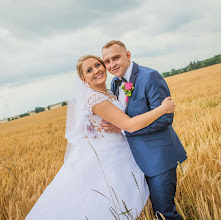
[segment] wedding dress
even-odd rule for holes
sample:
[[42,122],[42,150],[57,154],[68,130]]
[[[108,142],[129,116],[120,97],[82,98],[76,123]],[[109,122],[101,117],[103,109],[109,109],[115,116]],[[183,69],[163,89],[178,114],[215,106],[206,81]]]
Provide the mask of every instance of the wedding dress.
[[79,220],[83,219],[96,220],[129,219],[135,219],[138,217],[145,205],[149,196],[149,190],[144,175],[136,163],[133,157],[125,136],[120,133],[106,133],[98,127],[101,122],[101,118],[93,114],[92,110],[93,106],[106,100],[110,101],[116,106],[122,110],[121,104],[112,95],[111,97],[91,89],[87,89],[85,117],[80,120],[77,131],[69,130],[76,133],[76,136],[83,136],[80,140],[69,137],[68,139],[72,146],[67,150],[65,162],[55,177],[45,190],[27,216],[25,220],[52,220],[56,219],[61,220]]

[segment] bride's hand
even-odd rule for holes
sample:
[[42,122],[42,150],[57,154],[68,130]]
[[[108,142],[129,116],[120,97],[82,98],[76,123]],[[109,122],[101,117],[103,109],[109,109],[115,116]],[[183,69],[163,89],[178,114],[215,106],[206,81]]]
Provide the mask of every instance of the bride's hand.
[[103,123],[98,124],[101,126],[101,130],[102,128],[105,132],[112,133],[121,133],[121,129],[111,124],[103,119],[102,120],[101,122]]
[[169,97],[165,98],[161,104],[161,105],[164,109],[166,114],[173,113],[174,113],[175,109],[175,102],[170,98],[172,97]]

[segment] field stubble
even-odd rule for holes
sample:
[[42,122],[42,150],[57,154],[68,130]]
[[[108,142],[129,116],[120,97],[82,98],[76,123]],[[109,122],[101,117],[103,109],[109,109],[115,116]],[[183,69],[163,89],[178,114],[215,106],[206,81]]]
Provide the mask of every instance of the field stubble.
[[[217,220],[221,219],[221,121],[221,91],[220,87],[221,83],[221,63],[213,66],[166,78],[168,84],[171,91],[171,95],[176,103],[176,111],[173,126],[181,140],[188,154],[188,159],[182,165],[178,167],[178,183],[176,197],[177,208],[184,219],[195,219],[208,220],[213,219]],[[64,136],[65,128],[66,106],[61,108],[40,113],[32,116],[26,117],[6,123],[0,125],[0,219],[5,220],[24,219],[27,214],[36,201],[47,186],[52,180],[62,165],[67,142]],[[153,219],[150,202],[147,203],[146,208],[149,214],[149,219]],[[139,219],[147,219],[143,211]]]

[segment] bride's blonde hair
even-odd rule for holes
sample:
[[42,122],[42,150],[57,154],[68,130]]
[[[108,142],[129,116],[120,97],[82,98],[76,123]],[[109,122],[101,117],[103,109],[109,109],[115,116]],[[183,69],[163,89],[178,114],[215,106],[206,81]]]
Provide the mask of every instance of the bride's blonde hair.
[[105,68],[106,69],[104,62],[100,57],[94,55],[88,54],[89,55],[85,55],[81,57],[80,57],[76,65],[77,72],[78,76],[82,79],[83,78],[82,65],[84,61],[90,58],[93,58],[99,61]]

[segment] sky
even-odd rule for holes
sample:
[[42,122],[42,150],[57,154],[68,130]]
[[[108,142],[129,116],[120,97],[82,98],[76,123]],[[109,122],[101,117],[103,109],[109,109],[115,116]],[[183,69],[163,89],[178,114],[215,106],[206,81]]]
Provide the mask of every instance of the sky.
[[[76,76],[76,62],[83,54],[93,54],[101,57],[101,49],[103,45],[111,40],[122,40],[132,55],[132,60],[139,64],[155,69],[160,73],[187,66],[190,61],[207,59],[221,53],[221,0],[197,0],[193,1],[187,0],[183,1],[177,0],[113,0],[109,1],[93,0],[46,0],[42,1],[26,0],[17,1],[13,0],[0,0],[0,119],[6,118],[33,110],[37,107],[45,107],[49,105],[68,100],[73,83]],[[112,77],[109,73],[107,83],[109,89]]]

